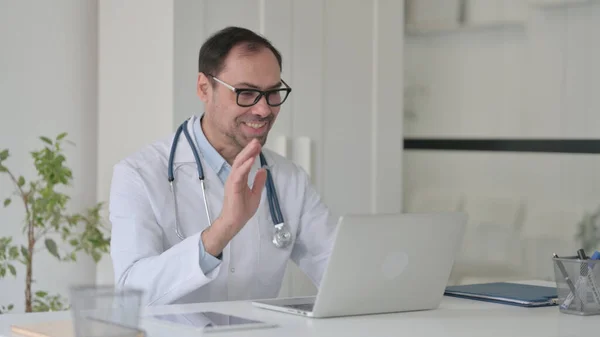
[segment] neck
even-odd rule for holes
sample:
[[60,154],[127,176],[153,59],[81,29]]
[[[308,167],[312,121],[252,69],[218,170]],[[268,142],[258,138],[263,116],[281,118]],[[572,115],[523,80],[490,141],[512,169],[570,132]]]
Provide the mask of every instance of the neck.
[[200,120],[200,125],[201,129],[208,141],[215,149],[226,161],[230,165],[232,165],[235,158],[240,153],[242,149],[233,141],[223,133],[218,132],[214,126],[212,125],[210,121],[206,119],[206,116],[203,116]]

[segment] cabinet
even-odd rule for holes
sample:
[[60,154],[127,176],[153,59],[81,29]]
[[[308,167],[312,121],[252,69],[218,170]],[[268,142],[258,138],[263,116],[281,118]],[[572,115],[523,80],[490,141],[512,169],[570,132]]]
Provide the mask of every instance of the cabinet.
[[588,3],[592,1],[597,1],[595,0],[527,0],[527,1],[531,6],[542,7],[550,7],[557,6],[555,7],[574,5]]
[[[347,213],[396,212],[401,210],[402,184],[403,114],[403,46],[404,6],[402,0],[260,0],[214,1],[178,0],[171,2],[173,40],[154,41],[169,51],[174,61],[172,68],[162,69],[172,74],[172,110],[163,112],[173,120],[172,128],[189,115],[203,111],[195,93],[195,81],[197,70],[197,53],[201,43],[214,32],[228,25],[240,25],[264,34],[282,52],[283,62],[282,76],[293,89],[292,95],[283,107],[269,137],[267,146],[303,166],[310,174],[313,182],[335,215]],[[310,281],[291,263],[281,295],[292,296],[315,294],[315,290]],[[144,13],[131,13],[131,19],[151,11],[139,4]],[[136,50],[130,50],[131,57],[144,59],[144,55],[135,55]],[[127,111],[142,118],[144,111]],[[147,64],[144,68],[153,69],[154,64]],[[99,24],[112,24],[108,19]],[[136,34],[145,34],[143,30],[136,30]],[[123,151],[115,146],[111,151]],[[100,6],[109,6],[110,2],[105,2]],[[166,92],[164,99],[171,99]],[[158,97],[147,97],[152,101]]]
[[465,16],[468,24],[475,25],[498,24],[525,24],[528,14],[529,8],[527,2],[522,0],[469,0],[467,3]]
[[463,21],[462,16],[464,13],[464,0],[405,0],[406,16],[406,25],[409,31],[412,30],[422,29],[426,27],[440,29],[454,27]]
[[527,20],[529,8],[527,1],[519,0],[406,0],[406,31],[410,34],[417,34],[461,30],[465,30],[489,27],[512,26],[523,26]]

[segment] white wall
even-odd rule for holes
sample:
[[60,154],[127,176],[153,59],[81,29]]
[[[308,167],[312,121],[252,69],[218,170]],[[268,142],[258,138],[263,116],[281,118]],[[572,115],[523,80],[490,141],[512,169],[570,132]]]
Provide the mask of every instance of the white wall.
[[524,27],[508,27],[406,37],[406,69],[407,93],[414,96],[407,97],[409,113],[405,122],[405,137],[449,137],[453,136],[470,137],[509,137],[526,136],[528,132],[536,132],[527,125],[521,127],[521,119],[525,110],[527,49],[529,41]]
[[[77,146],[66,146],[67,163],[73,170],[74,182],[70,191],[72,198],[71,209],[77,212],[96,203],[96,107],[97,15],[96,0],[18,1],[0,0],[0,149],[9,148],[12,155],[6,165],[17,174],[22,174],[28,179],[34,178],[35,171],[29,151],[42,147],[38,137],[42,135],[53,137],[65,131]],[[77,263],[61,263],[46,253],[35,255],[33,271],[36,282],[32,289],[61,293],[66,296],[69,283],[93,283],[95,278],[95,267],[90,258],[80,258]],[[14,200],[7,209],[0,209],[0,236],[14,236],[15,243],[25,243],[25,237],[21,234],[23,209],[18,200]],[[17,279],[10,276],[0,280],[0,304],[14,303],[16,312],[24,310],[24,269],[19,265]],[[0,196],[2,200],[12,192],[12,186],[3,173],[0,177]]]
[[577,5],[556,8],[532,7],[522,16],[528,16],[523,23],[503,26],[406,36],[406,71],[407,109],[417,111],[418,116],[408,115],[405,126],[406,136],[428,137],[432,136],[541,137],[592,138],[598,135],[595,125],[600,117],[594,113],[600,105],[600,99],[594,93],[597,87],[600,68],[595,60],[600,52],[600,40],[594,38],[600,27],[600,3],[590,0],[587,5]]
[[[468,137],[485,138],[598,138],[600,121],[600,80],[600,38],[600,2],[590,1],[586,4],[552,7],[530,7],[525,14],[523,24],[476,28],[406,36],[406,100],[405,137],[445,138]],[[458,200],[463,195],[467,203],[489,197],[500,197],[519,202],[523,201],[528,211],[568,211],[582,207],[591,210],[600,205],[600,155],[590,155],[439,151],[405,151],[405,203],[410,206],[422,191],[429,190]],[[551,232],[549,223],[540,224],[536,236],[557,235],[572,238],[576,229],[574,219],[564,219],[562,233]],[[575,254],[568,248],[567,254]]]
[[206,18],[206,1],[190,0],[178,0],[173,3],[173,15],[174,19],[173,26],[173,93],[173,129],[186,119],[192,115],[197,115],[203,113],[203,104],[198,97],[196,93],[196,88],[198,68],[198,55],[201,44],[207,37]]

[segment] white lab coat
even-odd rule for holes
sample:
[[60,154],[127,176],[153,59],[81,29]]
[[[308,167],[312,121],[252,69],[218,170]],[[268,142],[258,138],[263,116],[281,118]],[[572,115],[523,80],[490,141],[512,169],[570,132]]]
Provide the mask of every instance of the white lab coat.
[[[145,292],[145,304],[150,305],[230,300],[241,300],[276,297],[279,293],[288,259],[292,259],[318,287],[331,251],[335,233],[335,222],[302,169],[278,154],[263,148],[263,153],[271,169],[283,216],[294,236],[294,243],[285,249],[277,248],[272,243],[273,226],[265,187],[258,211],[224,249],[221,265],[205,275],[199,265],[199,243],[201,231],[208,226],[197,169],[190,146],[182,133],[177,146],[174,162],[174,171],[180,227],[186,238],[182,241],[175,232],[174,205],[167,177],[167,166],[173,135],[144,148],[115,165],[111,187],[109,209],[112,226],[111,250],[116,286],[142,288]],[[201,158],[205,176],[206,191],[212,220],[220,214],[225,187],[210,166]],[[248,181],[253,181],[260,162],[257,156]],[[187,127],[192,136],[193,132],[190,122]],[[195,116],[191,122],[198,122]]]

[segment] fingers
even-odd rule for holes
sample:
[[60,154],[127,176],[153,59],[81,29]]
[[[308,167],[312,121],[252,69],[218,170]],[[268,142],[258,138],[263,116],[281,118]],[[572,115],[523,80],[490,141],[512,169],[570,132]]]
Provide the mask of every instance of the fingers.
[[255,159],[255,157],[250,157],[246,161],[236,168],[232,169],[231,176],[232,183],[237,186],[236,191],[239,188],[243,188],[247,187],[248,176]]
[[266,169],[262,168],[257,171],[257,172],[255,176],[253,185],[252,190],[252,195],[256,195],[260,198],[261,195],[265,185],[267,177],[267,174]]
[[261,148],[260,144],[257,139],[252,139],[248,144],[236,157],[234,161],[232,166],[232,170],[245,164],[249,158],[253,158],[259,155]]

